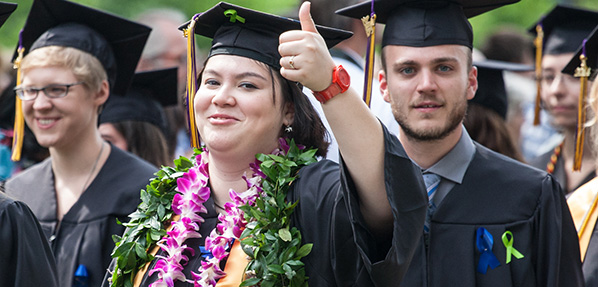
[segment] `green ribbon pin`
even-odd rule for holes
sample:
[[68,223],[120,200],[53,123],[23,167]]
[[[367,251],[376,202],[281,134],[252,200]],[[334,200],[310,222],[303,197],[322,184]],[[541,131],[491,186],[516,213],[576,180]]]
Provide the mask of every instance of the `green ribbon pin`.
[[237,15],[237,11],[233,9],[231,9],[224,11],[224,13],[225,16],[230,18],[230,22],[234,24],[237,20],[242,23],[245,23],[245,18],[242,17]]
[[515,256],[515,258],[520,259],[524,257],[524,255],[522,254],[517,250],[513,247],[513,243],[514,239],[513,235],[511,231],[507,231],[503,233],[502,237],[502,241],[506,249],[506,264],[510,263],[511,259],[511,255]]

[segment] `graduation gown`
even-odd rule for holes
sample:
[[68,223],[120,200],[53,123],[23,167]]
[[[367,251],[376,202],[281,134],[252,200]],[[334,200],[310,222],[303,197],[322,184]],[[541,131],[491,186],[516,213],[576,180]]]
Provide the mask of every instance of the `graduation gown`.
[[56,268],[53,256],[47,241],[37,220],[29,208],[21,202],[15,201],[4,194],[0,191],[0,285],[5,287],[36,286],[49,286],[47,287],[59,286],[57,281],[56,272]]
[[60,287],[68,287],[72,285],[75,272],[80,264],[87,269],[89,286],[99,286],[111,259],[110,255],[114,247],[112,235],[121,235],[125,228],[117,223],[117,219],[123,222],[128,221],[128,214],[132,213],[140,202],[140,190],[146,186],[157,168],[132,154],[111,146],[111,153],[99,173],[78,200],[64,216],[60,223],[57,218],[57,204],[53,173],[50,158],[28,169],[6,182],[6,193],[27,203],[38,219],[54,253],[58,270]]
[[[324,160],[302,168],[288,195],[289,200],[299,201],[291,219],[291,224],[301,231],[303,243],[313,243],[313,248],[310,254],[303,259],[310,287],[353,286],[396,286],[405,272],[419,237],[418,231],[422,228],[427,206],[427,199],[423,182],[418,176],[419,170],[407,157],[396,137],[385,131],[385,180],[394,218],[393,238],[383,243],[377,242],[373,235],[369,233],[358,208],[356,193],[351,179],[347,171],[332,161]],[[186,277],[191,278],[190,271],[197,271],[201,264],[199,245],[204,246],[204,240],[215,227],[218,222],[212,198],[204,204],[209,212],[201,215],[205,219],[200,228],[201,238],[190,238],[184,243],[193,248],[196,256],[192,257],[184,270]],[[140,286],[148,286],[157,279],[157,272],[149,277],[147,272]],[[191,286],[179,281],[175,281],[175,287]],[[155,259],[147,270],[152,270],[156,263]],[[396,178],[395,174],[404,174],[406,177]],[[108,273],[103,286],[108,286]],[[161,249],[157,255],[165,255]]]
[[[562,189],[566,191],[567,180],[565,170],[564,161],[561,155],[558,159],[555,165],[554,170],[552,174],[555,179],[559,182]],[[542,170],[546,170],[547,165],[550,161],[550,159],[554,152],[554,149],[551,149],[549,152],[545,153],[530,161],[529,164],[532,166]],[[596,175],[595,170],[585,178],[583,180],[579,185],[569,192],[571,192],[576,189],[593,179]]]
[[[578,241],[574,225],[561,189],[556,180],[545,172],[530,167],[494,152],[476,143],[476,151],[461,184],[457,184],[440,203],[431,219],[430,234],[421,237],[420,243],[401,286],[405,287],[468,286],[494,286],[498,287],[519,286],[583,286]],[[481,227],[485,228],[493,238],[492,252],[501,265],[493,269],[488,268],[486,275],[476,271],[481,254],[476,245],[476,230]],[[506,231],[512,232],[512,246],[525,257],[518,259],[512,255],[510,263],[506,264],[507,250],[501,238]]]
[[[580,241],[581,255],[583,259],[582,269],[586,286],[598,286],[598,226],[596,221],[598,218],[598,207],[594,205],[597,199],[598,191],[598,178],[595,178],[578,189],[567,199],[577,230],[580,235]],[[583,232],[579,231],[586,220],[588,221],[585,226]]]

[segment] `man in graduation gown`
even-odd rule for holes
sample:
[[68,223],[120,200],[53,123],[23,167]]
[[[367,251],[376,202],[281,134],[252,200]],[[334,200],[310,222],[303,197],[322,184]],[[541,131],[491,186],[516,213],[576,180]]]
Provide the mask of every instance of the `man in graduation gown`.
[[[5,195],[0,187],[0,281],[2,286],[58,286],[54,259],[39,223],[29,208],[23,203],[15,200]],[[12,12],[17,8],[17,4],[0,2],[0,27],[5,22]]]
[[[552,176],[491,151],[472,141],[462,125],[468,99],[473,98],[477,87],[477,70],[471,63],[473,33],[468,18],[513,1],[476,1],[451,2],[397,1],[374,1],[378,22],[386,23],[382,46],[383,69],[380,73],[380,88],[385,99],[391,103],[394,115],[400,127],[399,138],[408,156],[420,167],[427,186],[429,199],[428,218],[422,227],[420,242],[406,275],[400,285],[405,287],[450,286],[583,286],[576,232],[561,189]],[[358,17],[370,14],[370,2],[337,11],[343,15]]]

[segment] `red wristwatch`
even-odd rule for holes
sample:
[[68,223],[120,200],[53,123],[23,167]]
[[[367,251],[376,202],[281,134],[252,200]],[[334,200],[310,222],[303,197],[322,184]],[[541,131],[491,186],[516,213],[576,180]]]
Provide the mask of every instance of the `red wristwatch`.
[[339,65],[334,68],[332,75],[333,78],[330,86],[324,90],[317,92],[313,92],[313,94],[317,100],[323,104],[335,96],[346,91],[350,85],[350,77],[346,70],[341,66],[343,65]]

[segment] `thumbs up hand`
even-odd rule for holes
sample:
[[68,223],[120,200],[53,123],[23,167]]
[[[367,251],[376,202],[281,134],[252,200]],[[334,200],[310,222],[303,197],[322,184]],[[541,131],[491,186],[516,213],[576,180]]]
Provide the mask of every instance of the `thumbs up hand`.
[[302,30],[298,30],[288,31],[280,35],[279,42],[279,52],[282,57],[280,63],[282,67],[280,73],[288,80],[299,82],[313,91],[320,91],[326,89],[332,82],[332,74],[335,64],[331,57],[325,42],[317,30],[310,13],[311,2],[304,2],[301,6],[299,12],[299,17]]

